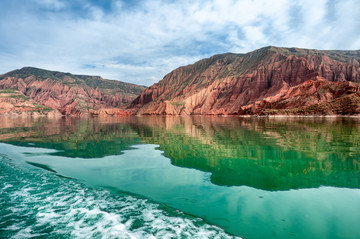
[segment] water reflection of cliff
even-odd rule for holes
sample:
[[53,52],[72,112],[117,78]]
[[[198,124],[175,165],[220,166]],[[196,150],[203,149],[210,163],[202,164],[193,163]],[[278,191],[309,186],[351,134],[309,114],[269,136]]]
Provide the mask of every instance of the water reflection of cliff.
[[116,155],[121,154],[123,150],[128,149],[134,144],[139,143],[140,139],[131,128],[129,124],[125,123],[127,118],[117,118],[113,117],[101,118],[62,118],[58,119],[38,118],[15,118],[17,119],[2,117],[1,119],[3,123],[0,127],[0,142],[4,142],[15,145],[27,147],[45,148],[58,150],[50,155],[70,157],[89,158],[100,158],[111,155]]
[[212,117],[158,117],[146,117],[63,119],[56,120],[40,119],[30,122],[14,124],[14,121],[3,124],[0,129],[0,140],[17,145],[57,149],[56,155],[71,157],[96,158],[117,154],[137,143],[145,143],[158,144],[160,148],[175,166],[192,168],[212,173],[211,180],[214,184],[230,186],[245,185],[267,190],[284,190],[298,188],[318,187],[324,185],[356,188],[360,188],[360,122],[355,119],[327,119],[323,118],[297,119],[234,118]]
[[149,143],[159,144],[161,149],[174,165],[212,172],[211,181],[216,184],[229,186],[238,185],[245,185],[268,190],[284,190],[294,188],[302,188],[317,187],[324,185],[356,188],[360,187],[360,123],[354,119],[327,119],[323,118],[297,119],[271,119],[204,117],[183,118],[163,117],[143,118],[142,123],[147,126],[148,130],[142,126],[137,132]]

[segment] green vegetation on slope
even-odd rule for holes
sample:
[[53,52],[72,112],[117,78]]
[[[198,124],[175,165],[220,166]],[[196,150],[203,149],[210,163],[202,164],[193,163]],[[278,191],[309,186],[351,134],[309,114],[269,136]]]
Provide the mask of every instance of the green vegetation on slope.
[[[37,103],[26,96],[21,92],[13,89],[2,89],[4,90],[0,90],[0,102],[4,102],[12,104],[15,108],[15,112],[19,111],[38,112],[40,113],[46,111],[44,112],[52,111],[53,109]],[[14,101],[10,100],[12,99],[16,100]]]
[[95,89],[99,89],[103,90],[107,92],[117,93],[126,93],[139,94],[145,87],[119,81],[102,79],[101,77],[97,76],[78,75],[74,75],[70,73],[66,73],[54,71],[45,70],[37,68],[31,67],[24,67],[24,68],[17,70],[12,71],[6,74],[0,76],[0,80],[6,77],[12,77],[25,79],[26,78],[33,75],[40,80],[44,80],[49,79],[69,86],[80,85],[86,85]]

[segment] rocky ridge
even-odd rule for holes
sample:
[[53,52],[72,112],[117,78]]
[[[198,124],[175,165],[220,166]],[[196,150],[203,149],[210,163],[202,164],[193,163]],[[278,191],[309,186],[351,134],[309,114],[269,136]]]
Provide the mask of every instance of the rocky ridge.
[[[359,94],[360,86],[360,51],[326,51],[292,48],[267,47],[245,54],[235,54],[229,53],[218,55],[198,61],[194,64],[178,68],[168,74],[159,82],[142,91],[140,95],[132,102],[128,109],[139,115],[260,115],[285,114],[315,115],[322,114],[360,114],[359,106],[360,98]],[[349,102],[351,107],[346,106]]]
[[97,76],[74,75],[69,73],[65,73],[40,69],[31,67],[25,67],[19,70],[15,70],[0,76],[0,90],[17,90],[27,97],[44,106],[58,111],[63,115],[72,115],[95,114],[95,115],[108,114],[112,115],[117,114],[125,114],[122,109],[132,101],[145,87],[119,81],[107,80]]

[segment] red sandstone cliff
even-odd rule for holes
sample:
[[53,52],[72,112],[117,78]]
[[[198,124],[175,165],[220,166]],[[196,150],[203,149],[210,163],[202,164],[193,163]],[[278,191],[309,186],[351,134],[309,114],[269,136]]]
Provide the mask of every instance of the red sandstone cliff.
[[[73,75],[68,73],[49,71],[30,67],[26,67],[19,70],[16,70],[0,76],[0,89],[9,89],[18,90],[28,97],[36,102],[45,106],[59,111],[64,115],[80,115],[85,113],[100,114],[106,112],[99,109],[105,109],[109,110],[115,108],[123,108],[133,100],[144,88],[144,87],[118,81],[106,80],[96,76]],[[121,113],[121,109],[114,109],[117,111]]]
[[[208,115],[284,114],[356,114],[360,113],[359,105],[356,103],[360,98],[358,93],[360,89],[360,51],[325,51],[290,48],[267,47],[245,54],[226,54],[216,55],[207,59],[201,60],[192,65],[181,67],[168,74],[158,83],[142,91],[140,95],[134,100],[128,108],[138,114],[152,114],[185,115],[195,114]],[[343,102],[351,102],[352,109],[342,109],[347,104]]]
[[56,110],[49,108],[37,103],[33,100],[26,96],[18,90],[4,89],[6,90],[0,90],[0,115],[17,116],[39,116],[44,115],[52,117],[57,117],[62,115]]

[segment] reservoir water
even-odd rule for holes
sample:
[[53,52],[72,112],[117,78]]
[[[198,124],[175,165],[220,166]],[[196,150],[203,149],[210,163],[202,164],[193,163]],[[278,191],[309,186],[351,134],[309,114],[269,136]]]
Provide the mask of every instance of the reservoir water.
[[42,118],[28,119],[0,117],[0,238],[31,238],[35,237],[74,238],[228,238],[236,237],[249,238],[360,238],[360,120],[356,118],[269,118],[207,117],[148,117],[71,118],[53,119]]

